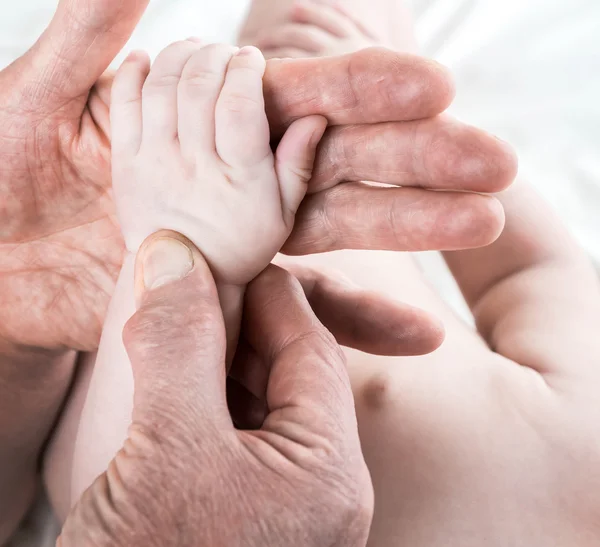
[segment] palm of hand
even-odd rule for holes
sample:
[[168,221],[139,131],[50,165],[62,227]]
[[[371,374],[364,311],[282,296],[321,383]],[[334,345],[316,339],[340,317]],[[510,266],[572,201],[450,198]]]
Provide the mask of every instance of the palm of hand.
[[110,146],[108,138],[107,86],[100,83],[89,93],[127,39],[147,6],[145,0],[84,0],[77,2],[60,0],[54,17],[38,41],[26,54],[0,73],[0,196],[0,213],[4,222],[0,232],[0,336],[10,343],[23,344],[50,349],[69,348],[88,350],[97,347],[105,312],[121,262],[123,247],[110,196]]
[[35,79],[28,80],[26,71],[17,63],[0,73],[1,103],[0,112],[0,162],[4,166],[0,174],[1,210],[4,225],[0,230],[0,295],[0,334],[11,342],[54,349],[64,347],[86,350],[97,346],[104,316],[121,261],[123,247],[110,196],[110,145],[103,129],[96,122],[101,119],[103,104],[94,94],[89,101],[87,92],[70,100],[63,100]]

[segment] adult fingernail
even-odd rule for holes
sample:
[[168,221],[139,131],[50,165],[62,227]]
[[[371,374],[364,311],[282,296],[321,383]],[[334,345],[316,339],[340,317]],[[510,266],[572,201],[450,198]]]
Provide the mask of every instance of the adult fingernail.
[[165,285],[185,278],[192,270],[194,266],[194,261],[192,252],[190,248],[182,242],[176,239],[168,237],[161,237],[151,242],[144,250],[143,261],[142,260],[144,286],[145,290],[152,290]]

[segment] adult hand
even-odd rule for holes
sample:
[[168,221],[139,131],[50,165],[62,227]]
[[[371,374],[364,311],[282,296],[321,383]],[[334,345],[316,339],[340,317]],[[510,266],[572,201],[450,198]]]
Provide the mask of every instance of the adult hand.
[[[310,306],[321,323],[334,335],[337,342],[345,347],[355,349],[369,355],[392,356],[413,356],[427,354],[437,349],[444,341],[444,328],[434,315],[395,300],[386,294],[362,289],[336,271],[319,269],[292,263],[286,260],[283,266],[299,283]],[[248,341],[244,330],[242,330],[233,364],[229,372],[227,391],[231,414],[236,425],[248,428],[260,428],[269,411],[265,395],[270,371],[270,364],[259,356]],[[265,286],[263,301],[256,299],[254,304],[267,310],[271,307],[269,289]]]
[[106,107],[93,87],[130,35],[144,10],[148,0],[61,0],[53,20],[34,46],[24,55],[0,73],[0,217],[0,339],[12,344],[56,349],[64,348],[89,349],[96,347],[107,304],[121,264],[123,247],[110,194],[110,146],[106,116],[99,115]]
[[[62,0],[52,23],[32,49],[0,74],[0,193],[0,214],[5,220],[0,231],[0,337],[6,343],[40,347],[91,350],[97,346],[105,312],[121,261],[123,247],[110,194],[109,75],[93,86],[128,37],[145,8],[146,0]],[[445,118],[408,122],[438,115],[451,101],[453,90],[447,73],[433,62],[384,50],[367,50],[351,56],[332,59],[270,62],[265,78],[268,114],[275,133],[300,115],[324,114],[332,125],[319,156],[314,189],[322,190],[309,199],[298,217],[298,224],[287,250],[297,254],[343,247],[412,249],[473,247],[494,240],[502,224],[502,210],[494,199],[479,195],[430,191],[406,186],[417,185],[425,188],[493,192],[509,184],[515,168],[511,150],[480,131]],[[385,189],[352,184],[329,187],[336,182],[364,179],[393,183],[404,187]]]
[[66,521],[57,546],[143,546],[242,545],[365,546],[373,509],[372,488],[359,443],[352,393],[341,350],[329,332],[317,321],[298,283],[284,271],[272,265],[248,287],[246,313],[246,339],[258,355],[270,364],[267,396],[270,414],[259,431],[235,430],[227,406],[225,387],[225,331],[217,293],[210,271],[199,252],[190,244],[188,257],[177,252],[167,257],[163,236],[159,254],[169,261],[170,278],[151,276],[160,270],[144,266],[152,258],[154,237],[146,241],[138,255],[136,283],[142,305],[125,328],[124,339],[132,364],[135,380],[133,421],[127,441],[108,469],[83,496]]

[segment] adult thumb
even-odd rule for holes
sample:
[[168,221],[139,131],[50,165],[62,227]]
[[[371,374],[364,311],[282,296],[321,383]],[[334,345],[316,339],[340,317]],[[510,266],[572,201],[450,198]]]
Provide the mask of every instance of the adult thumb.
[[44,95],[40,98],[52,105],[56,103],[62,106],[65,102],[88,94],[90,90],[128,40],[150,0],[60,0],[57,10],[50,24],[35,44],[18,62],[23,76],[36,75],[28,80],[33,80]]
[[135,282],[138,310],[125,326],[123,340],[130,359],[134,378],[134,392],[133,425],[152,432],[152,438],[190,443],[196,438],[201,444],[214,430],[232,428],[226,400],[225,377],[225,359],[226,343],[224,323],[216,287],[211,273],[199,250],[188,240],[175,232],[161,231],[146,240],[137,254]]

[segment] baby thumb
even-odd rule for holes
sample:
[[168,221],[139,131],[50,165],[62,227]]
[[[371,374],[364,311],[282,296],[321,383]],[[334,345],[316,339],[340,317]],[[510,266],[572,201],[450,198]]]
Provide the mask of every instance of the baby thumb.
[[282,138],[278,146],[275,157],[275,167],[280,186],[285,224],[292,228],[295,215],[302,200],[306,194],[308,183],[312,175],[317,147],[327,127],[327,121],[324,117],[315,115],[297,120],[292,123]]

